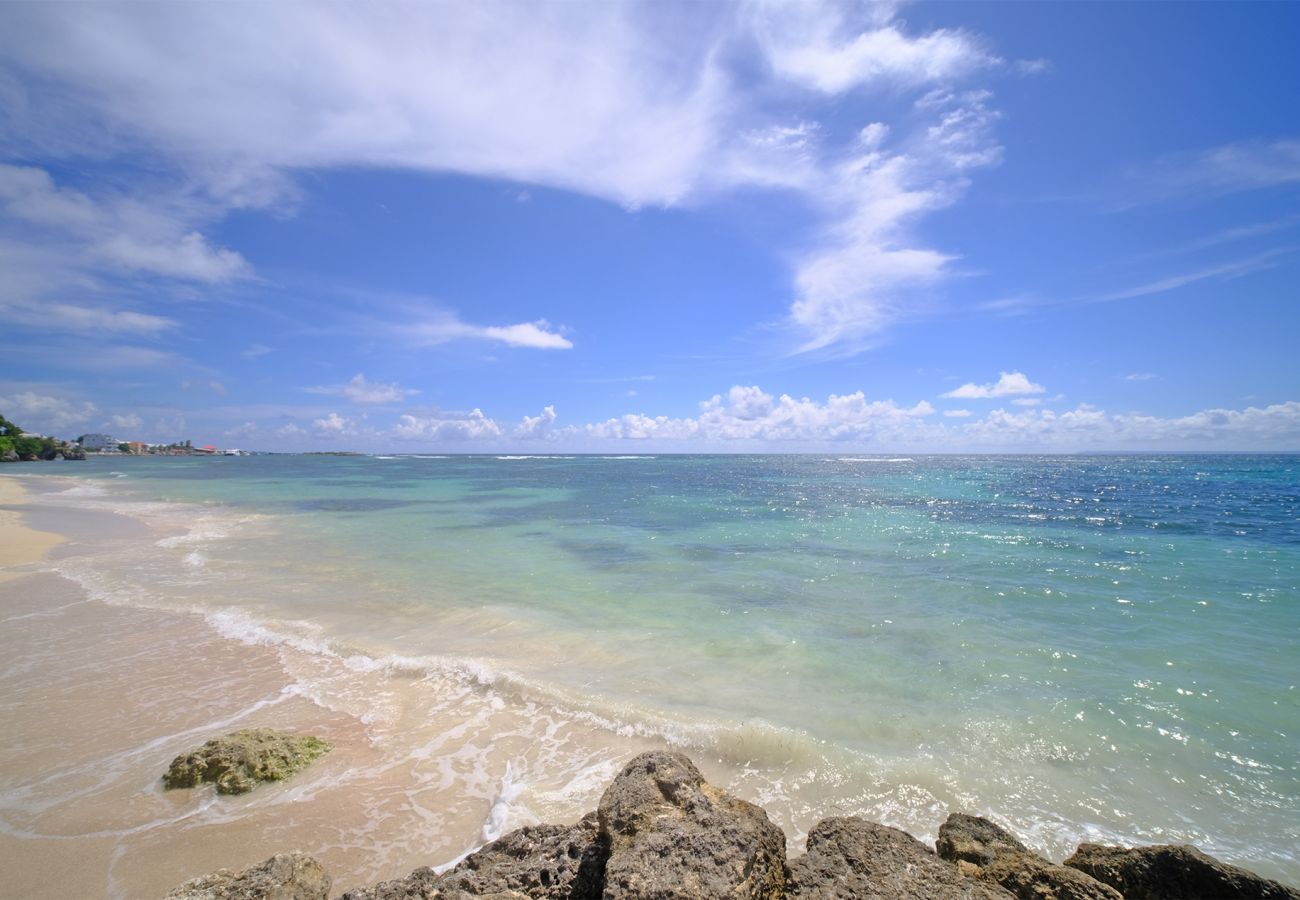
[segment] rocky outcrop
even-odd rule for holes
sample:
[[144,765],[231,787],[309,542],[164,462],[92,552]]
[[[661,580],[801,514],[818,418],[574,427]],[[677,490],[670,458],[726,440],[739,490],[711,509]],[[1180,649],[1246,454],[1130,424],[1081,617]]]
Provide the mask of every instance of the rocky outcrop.
[[276,855],[255,866],[240,872],[223,869],[182,884],[165,895],[164,900],[328,900],[332,879],[314,858],[302,853],[295,852]]
[[[423,866],[405,877],[347,891],[339,900],[736,900],[913,900],[1113,900],[1237,898],[1300,900],[1300,892],[1180,845],[1128,849],[1085,844],[1062,867],[1037,855],[1006,830],[985,818],[955,813],[940,827],[936,852],[901,830],[856,818],[828,818],[809,833],[806,853],[786,866],[784,836],[761,809],[708,784],[689,758],[677,753],[652,752],[634,758],[605,790],[597,810],[571,826],[539,825],[520,828],[481,848],[444,874]],[[166,895],[171,900],[325,900],[331,884],[317,862],[301,854],[283,854],[239,874],[223,870],[185,884]],[[198,768],[204,750],[223,742],[213,741],[194,754],[176,759],[187,773]]]
[[936,844],[937,855],[961,866],[963,872],[986,883],[996,884],[1022,900],[1124,900],[1117,891],[1080,871],[1055,864],[1032,852],[1012,834],[985,818],[954,812],[940,828]]
[[782,897],[785,865],[785,837],[761,809],[707,784],[694,764],[680,753],[654,752],[639,755],[626,766],[604,792],[598,807],[600,832],[609,840],[609,856],[605,867],[603,897],[609,900],[625,898],[726,898],[762,900]]
[[269,729],[247,729],[209,741],[195,751],[175,757],[163,779],[164,785],[167,789],[194,787],[206,782],[213,782],[220,794],[236,794],[248,792],[262,782],[282,780],[304,768],[317,758],[332,749],[332,745],[316,737],[294,735]]
[[1221,862],[1191,846],[1185,845],[1161,845],[1133,848],[1126,848],[1085,843],[1064,863],[1113,887],[1130,900],[1177,900],[1181,898],[1221,898],[1225,900],[1240,898],[1260,898],[1264,900],[1300,900],[1300,891],[1261,877],[1247,870]]
[[467,858],[441,878],[443,889],[461,890],[478,897],[494,891],[515,891],[540,900],[583,900],[601,897],[605,864],[608,853],[608,840],[600,834],[596,813],[590,813],[573,826],[540,825],[522,828],[508,834]]
[[935,900],[1007,900],[1011,895],[999,887],[962,877],[953,864],[938,858],[929,848],[903,831],[854,817],[825,819],[812,829],[808,837],[806,854],[791,863],[786,896],[819,900],[853,900],[857,898],[877,898],[883,900],[926,897]]

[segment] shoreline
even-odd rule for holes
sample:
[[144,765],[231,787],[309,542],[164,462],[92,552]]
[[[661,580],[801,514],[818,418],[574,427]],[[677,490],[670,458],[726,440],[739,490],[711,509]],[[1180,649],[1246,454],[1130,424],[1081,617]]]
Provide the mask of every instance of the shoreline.
[[[112,758],[137,754],[122,771],[135,780],[90,797],[134,808],[139,817],[108,829],[87,810],[60,809],[61,824],[78,821],[108,883],[126,886],[117,895],[160,893],[191,876],[222,867],[253,864],[274,850],[303,849],[327,861],[339,891],[405,874],[420,864],[446,864],[484,842],[493,819],[508,830],[523,824],[572,820],[590,807],[593,794],[627,758],[645,749],[672,745],[648,735],[619,735],[602,726],[569,737],[581,747],[598,740],[606,744],[588,772],[590,785],[548,784],[542,764],[511,774],[510,760],[526,758],[539,733],[526,718],[540,714],[514,708],[522,701],[487,683],[439,684],[437,674],[390,658],[321,656],[318,648],[295,648],[286,635],[220,632],[201,612],[110,605],[56,575],[25,570],[16,577],[33,577],[30,605],[3,611],[46,626],[45,633],[66,626],[89,642],[76,652],[110,651],[96,662],[111,669],[112,656],[127,656],[117,670],[119,688],[141,694],[131,677],[147,682],[146,709],[180,701],[204,705],[205,715],[185,719],[173,710],[175,729],[136,734],[137,745],[112,748]],[[217,737],[217,724],[229,720],[228,730],[249,725],[287,725],[324,736],[345,750],[322,768],[253,797],[246,807],[224,809],[198,789],[185,797],[163,795],[153,787],[168,761],[198,737]],[[77,834],[53,835],[44,850],[34,850],[34,838],[13,835],[6,801],[0,860],[30,870],[59,859],[77,858]],[[731,765],[689,749],[711,781],[773,809]],[[42,551],[55,562],[73,561],[87,548],[64,538]],[[9,759],[0,764],[1,796],[25,780]],[[389,814],[420,830],[413,837],[364,819]],[[469,721],[481,729],[461,743],[444,741],[437,732],[454,729]],[[174,641],[180,651],[159,656],[139,632]],[[163,873],[149,860],[165,848],[176,876]],[[175,540],[142,524],[141,533],[122,540]],[[467,746],[481,752],[494,741],[500,744],[494,757],[466,755]],[[41,525],[56,525],[69,508],[49,511]],[[22,896],[41,896],[35,870]],[[200,666],[195,655],[223,659],[223,666]],[[944,817],[939,814],[926,832],[907,829],[928,840]],[[116,710],[122,701],[100,695],[97,704]],[[352,807],[362,795],[377,800],[371,809]],[[785,825],[786,840],[797,846],[801,834]],[[165,686],[177,696],[169,700],[149,692]],[[1241,864],[1260,872],[1259,860],[1239,860]],[[572,814],[556,815],[552,810],[565,803]],[[151,745],[149,764],[136,751]],[[436,689],[444,692],[432,703],[425,694]],[[242,684],[232,673],[253,671]],[[1228,854],[1208,848],[1223,860],[1238,861]],[[84,524],[85,540],[100,539]],[[106,641],[106,635],[120,635],[120,645]],[[837,811],[823,806],[816,818]],[[170,814],[146,819],[145,811]],[[39,505],[39,492],[26,505]]]
[[50,551],[67,540],[64,536],[50,532],[36,530],[26,523],[22,509],[30,503],[27,492],[19,479],[0,474],[0,532],[5,533],[5,540],[0,543],[0,584],[22,576],[11,569],[43,561]]

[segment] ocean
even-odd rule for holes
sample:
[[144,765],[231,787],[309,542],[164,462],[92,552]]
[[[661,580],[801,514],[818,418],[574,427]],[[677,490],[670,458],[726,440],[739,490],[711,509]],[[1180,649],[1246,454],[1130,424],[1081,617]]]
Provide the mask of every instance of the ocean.
[[[133,619],[115,624],[142,667],[164,640],[177,671],[237,650],[261,655],[194,681],[193,696],[144,697],[135,704],[188,705],[188,722],[118,742],[109,775],[71,793],[0,768],[0,812],[7,835],[41,835],[54,811],[99,792],[155,791],[150,800],[104,833],[136,836],[164,827],[204,834],[234,822],[276,821],[272,835],[287,833],[314,802],[332,802],[328,837],[292,832],[303,848],[345,858],[357,878],[395,877],[420,864],[443,865],[504,830],[537,821],[572,821],[596,805],[601,788],[633,751],[659,745],[683,750],[717,783],[763,806],[797,846],[824,815],[861,815],[931,839],[950,810],[990,815],[1057,861],[1082,841],[1189,844],[1282,881],[1300,882],[1300,457],[1288,456],[827,456],[258,456],[234,458],[102,458],[34,469],[39,513],[90,516],[74,541],[41,566]],[[197,791],[176,799],[149,787],[170,756],[221,731],[269,720],[292,707],[294,724],[323,727],[351,750],[318,776],[231,807]],[[202,692],[228,676],[239,701]],[[84,774],[93,752],[51,770]],[[134,663],[114,667],[130,695]]]

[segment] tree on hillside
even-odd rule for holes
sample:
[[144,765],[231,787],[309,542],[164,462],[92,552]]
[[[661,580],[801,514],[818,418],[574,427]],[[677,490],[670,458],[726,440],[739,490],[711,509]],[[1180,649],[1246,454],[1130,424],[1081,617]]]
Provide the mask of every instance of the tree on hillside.
[[13,423],[8,420],[2,415],[0,415],[0,436],[13,437],[18,437],[24,434],[23,430]]

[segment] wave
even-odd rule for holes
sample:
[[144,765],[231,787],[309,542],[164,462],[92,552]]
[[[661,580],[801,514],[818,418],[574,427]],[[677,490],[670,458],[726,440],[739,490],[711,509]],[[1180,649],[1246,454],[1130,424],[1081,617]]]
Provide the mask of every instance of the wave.
[[507,460],[511,461],[524,460],[571,460],[577,458],[574,456],[552,455],[501,455],[496,457],[497,460]]

